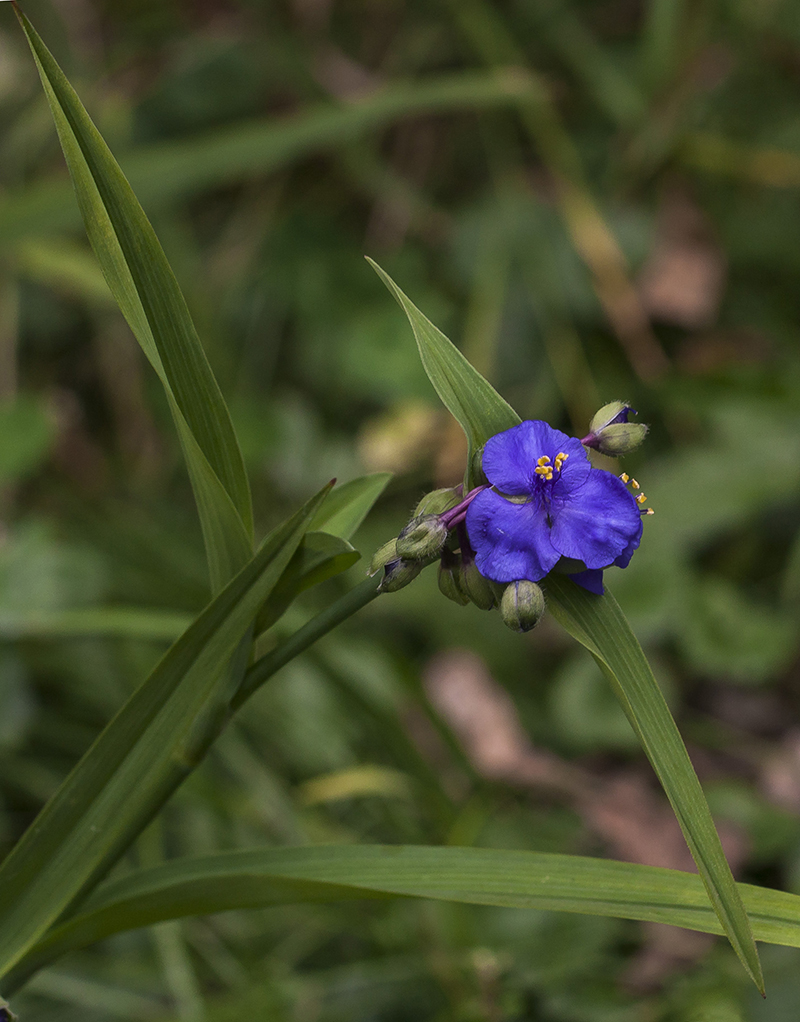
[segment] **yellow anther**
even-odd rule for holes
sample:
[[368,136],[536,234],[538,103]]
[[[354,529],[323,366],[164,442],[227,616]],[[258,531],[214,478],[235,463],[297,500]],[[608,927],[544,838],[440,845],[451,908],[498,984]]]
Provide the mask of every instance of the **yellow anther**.
[[645,494],[644,493],[640,493],[635,499],[640,504],[644,503],[647,499]]
[[553,470],[552,466],[548,465],[540,465],[535,469],[535,473],[543,476],[546,481],[552,480],[553,476]]
[[566,461],[569,456],[568,454],[563,452],[559,452],[556,456],[555,461],[555,467],[556,471],[560,471],[564,461]]
[[626,484],[629,482],[630,478],[628,474],[623,472],[620,476],[619,478]]
[[631,481],[631,486],[635,489],[640,489],[640,485],[635,479],[631,478],[630,483]]
[[647,515],[652,515],[655,513],[653,509],[651,508],[645,510],[644,514]]
[[537,465],[541,467],[547,466],[549,464],[550,460],[549,456],[542,456],[537,460]]

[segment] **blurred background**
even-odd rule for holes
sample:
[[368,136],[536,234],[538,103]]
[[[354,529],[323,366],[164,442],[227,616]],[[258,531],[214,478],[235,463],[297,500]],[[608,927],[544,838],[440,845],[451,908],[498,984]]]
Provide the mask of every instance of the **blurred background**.
[[[24,8],[62,65],[130,178],[175,269],[232,412],[250,470],[261,534],[330,478],[387,470],[396,476],[355,542],[365,557],[402,527],[422,493],[461,478],[464,443],[424,377],[406,319],[362,257],[376,258],[522,414],[582,435],[600,404],[627,398],[653,428],[646,446],[619,466],[638,478],[654,512],[632,565],[607,577],[653,662],[704,784],[737,877],[800,892],[800,13],[790,0],[36,0]],[[208,593],[200,532],[165,400],[107,291],[84,237],[45,99],[9,4],[0,10],[0,840],[5,851]],[[513,636],[495,615],[447,603],[429,570],[404,592],[383,598],[269,683],[135,849],[139,861],[255,845],[329,842],[440,843],[592,854],[689,869],[689,855],[643,755],[593,662],[548,618],[528,637]],[[598,918],[400,901],[295,907],[192,919],[118,937],[41,973],[14,1003],[26,1022],[124,1019],[309,1022],[630,1022],[796,1020],[800,981],[797,950],[763,948],[769,999],[763,1004],[723,941],[666,928]],[[364,560],[347,575],[305,595],[294,622],[363,578]]]

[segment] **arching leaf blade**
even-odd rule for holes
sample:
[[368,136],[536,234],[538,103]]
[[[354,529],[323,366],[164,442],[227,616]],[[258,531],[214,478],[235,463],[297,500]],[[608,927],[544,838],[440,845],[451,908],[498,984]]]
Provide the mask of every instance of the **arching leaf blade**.
[[[246,556],[238,535],[220,555],[212,549],[212,574],[229,560],[239,569],[252,551],[252,509],[246,472],[229,414],[198,337],[180,288],[152,228],[120,168],[60,68],[28,20],[17,12],[34,56],[64,152],[87,233],[115,300],[165,387],[174,413],[178,411],[186,424],[177,423],[196,495],[198,484],[204,489],[197,499],[206,542],[217,543],[220,523],[232,532],[243,531],[249,543]],[[218,498],[205,466],[195,464],[196,456],[186,430],[202,453],[240,521],[238,526],[225,501]],[[217,588],[230,577],[213,579]],[[205,521],[212,508],[216,523]]]
[[[122,931],[184,916],[302,902],[323,902],[350,899],[398,897],[426,898],[471,904],[581,913],[664,923],[715,934],[724,932],[697,874],[610,860],[556,854],[478,848],[346,845],[237,851],[194,859],[180,859],[100,885],[76,914],[46,936],[6,979],[11,993],[35,971],[66,953]],[[755,935],[761,940],[800,948],[800,896],[742,884],[737,886],[752,918]]]
[[105,873],[196,764],[220,730],[245,669],[250,645],[248,634],[258,610],[277,583],[299,545],[311,519],[327,494],[328,486],[268,536],[257,553],[172,646],[142,686],[133,695],[96,740],[0,867],[0,976],[40,938],[70,904],[87,891]]

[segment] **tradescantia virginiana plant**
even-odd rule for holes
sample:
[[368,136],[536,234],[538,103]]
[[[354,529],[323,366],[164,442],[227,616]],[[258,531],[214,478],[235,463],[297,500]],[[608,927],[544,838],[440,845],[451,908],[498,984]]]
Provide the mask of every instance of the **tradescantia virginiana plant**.
[[[213,597],[96,740],[0,868],[0,991],[7,999],[33,974],[59,956],[120,931],[186,915],[303,901],[364,897],[423,897],[482,904],[541,908],[664,922],[727,936],[759,990],[763,984],[754,938],[800,947],[800,897],[734,883],[703,794],[679,734],[639,645],[602,579],[603,568],[626,565],[642,538],[642,500],[632,481],[591,467],[586,448],[622,455],[644,438],[623,401],[601,408],[582,441],[520,417],[378,266],[374,268],[406,312],[430,381],[467,436],[469,452],[462,489],[428,494],[403,532],[377,553],[368,578],[289,636],[278,634],[270,652],[256,659],[253,640],[277,622],[297,594],[350,566],[358,556],[348,541],[385,486],[386,476],[372,476],[324,489],[254,547],[250,492],[235,433],[172,271],[134,194],[62,72],[27,19],[19,14],[44,86],[90,240],[115,298],[164,387],[188,467],[202,527]],[[547,609],[594,657],[615,691],[676,813],[700,875],[571,856],[446,847],[331,847],[258,849],[176,860],[107,880],[109,871],[203,757],[233,714],[279,669],[370,601],[408,583],[437,561],[444,595],[500,611],[511,628],[525,631]],[[0,1018],[10,1016],[10,1007],[0,1000]]]

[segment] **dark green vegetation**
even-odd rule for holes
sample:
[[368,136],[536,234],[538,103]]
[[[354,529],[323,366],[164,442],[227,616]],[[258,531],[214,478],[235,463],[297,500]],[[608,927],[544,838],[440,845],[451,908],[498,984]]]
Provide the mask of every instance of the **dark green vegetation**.
[[[521,412],[581,434],[600,403],[627,397],[654,427],[647,445],[625,462],[656,510],[630,568],[608,580],[651,656],[701,775],[739,878],[792,891],[800,874],[797,617],[800,594],[800,376],[797,235],[800,146],[796,126],[800,32],[791,4],[686,5],[657,0],[650,4],[362,4],[25,4],[114,149],[158,231],[232,411],[254,491],[259,538],[329,480],[387,468],[398,476],[354,544],[367,554],[400,528],[423,491],[461,476],[465,449],[424,379],[406,321],[361,256],[372,254]],[[87,245],[34,68],[9,6],[1,8],[2,161],[0,359],[4,541],[0,554],[0,771],[6,848],[208,595],[202,538],[165,399],[112,304]],[[270,844],[422,843],[575,852],[688,868],[688,856],[644,758],[596,667],[549,619],[526,640],[509,634],[497,617],[444,602],[429,571],[403,593],[383,598],[260,692],[136,848],[137,863]],[[794,1019],[800,994],[796,949],[763,948],[770,999],[762,1006],[727,946],[615,920],[421,902],[358,902],[241,912],[122,935],[44,971],[14,1003],[26,1019],[197,1018],[221,1019],[528,1020]],[[292,625],[348,581],[309,592]]]

